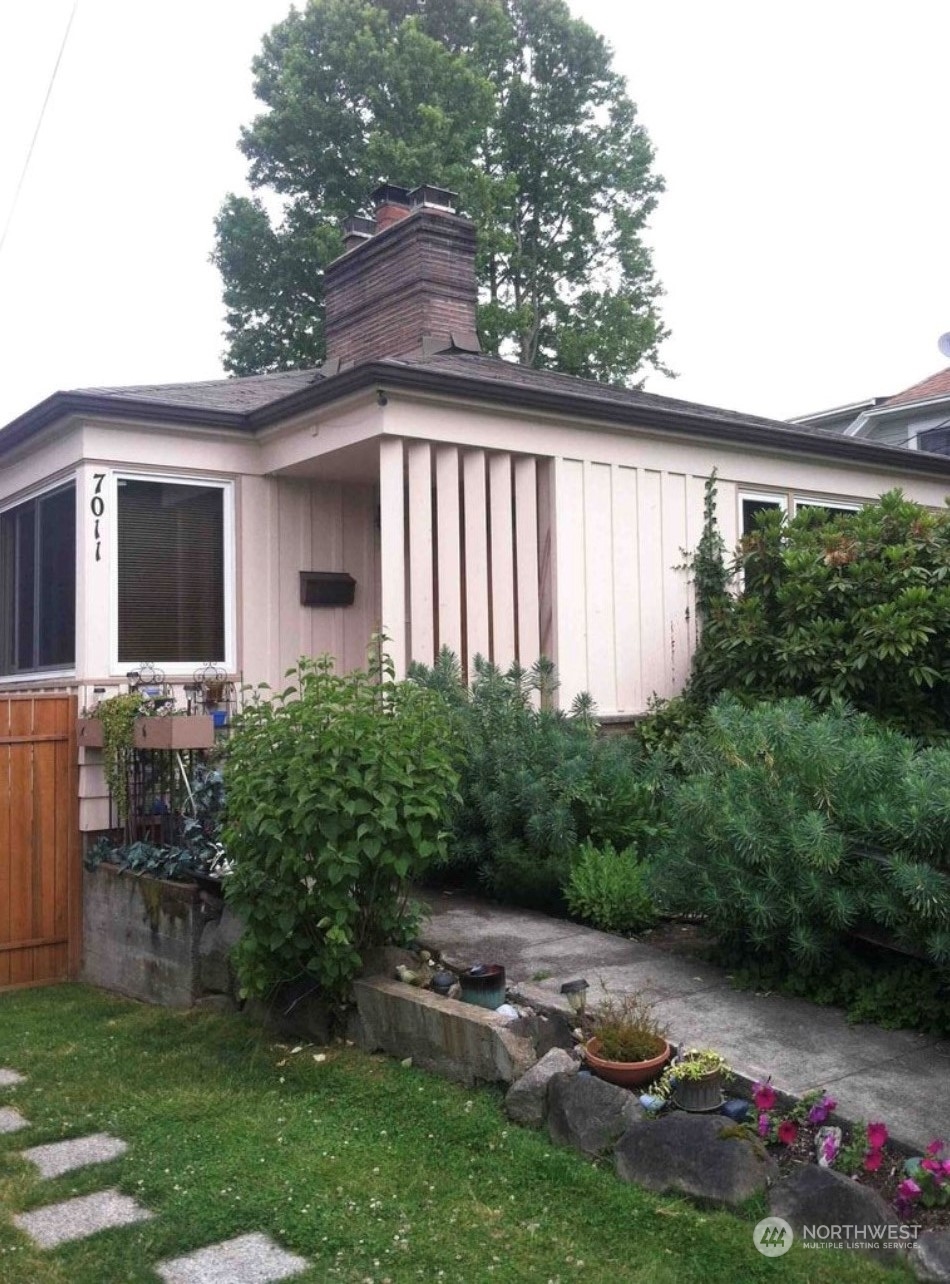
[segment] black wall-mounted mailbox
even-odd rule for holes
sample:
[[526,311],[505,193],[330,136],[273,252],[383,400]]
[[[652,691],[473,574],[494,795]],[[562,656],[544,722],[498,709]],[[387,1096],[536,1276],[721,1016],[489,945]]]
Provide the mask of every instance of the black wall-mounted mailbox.
[[351,606],[354,601],[356,582],[352,576],[345,572],[313,571],[300,571],[300,604],[309,607],[338,607]]

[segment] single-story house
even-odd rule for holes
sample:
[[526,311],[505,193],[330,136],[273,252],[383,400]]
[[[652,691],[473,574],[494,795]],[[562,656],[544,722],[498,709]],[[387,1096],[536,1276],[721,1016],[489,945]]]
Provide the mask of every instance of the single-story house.
[[[441,189],[383,187],[376,195],[376,218],[348,220],[346,250],[326,273],[327,361],[323,368],[197,383],[57,392],[0,430],[0,690],[75,691],[80,709],[148,663],[160,667],[176,691],[207,663],[223,667],[234,681],[278,683],[299,655],[331,652],[344,667],[362,664],[372,632],[384,627],[398,673],[447,644],[467,663],[479,652],[503,666],[547,654],[557,662],[563,703],[588,689],[603,717],[623,718],[643,712],[652,694],[672,695],[686,678],[697,635],[684,559],[701,532],[704,483],[718,470],[718,521],[731,545],[761,506],[854,508],[896,485],[922,503],[941,507],[950,485],[950,458],[528,368],[480,353],[476,333],[475,230]],[[80,825],[90,831],[109,823],[103,790],[84,785]]]

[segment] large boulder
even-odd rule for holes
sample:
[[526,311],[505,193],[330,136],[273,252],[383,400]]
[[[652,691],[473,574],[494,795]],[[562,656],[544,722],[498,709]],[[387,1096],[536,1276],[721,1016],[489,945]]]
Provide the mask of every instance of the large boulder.
[[858,1245],[856,1250],[880,1262],[894,1264],[904,1255],[888,1247],[876,1247],[875,1229],[895,1225],[898,1221],[894,1210],[873,1190],[833,1170],[807,1163],[776,1185],[770,1193],[769,1204],[771,1213],[787,1221],[799,1243],[805,1238],[805,1229],[809,1231],[807,1242],[811,1244]]
[[618,1175],[623,1179],[659,1193],[682,1193],[706,1205],[736,1207],[751,1197],[764,1191],[778,1171],[760,1143],[748,1137],[733,1123],[721,1116],[696,1115],[676,1112],[656,1120],[644,1122],[628,1130],[616,1145],[615,1162]]
[[637,1099],[627,1090],[605,1082],[586,1073],[559,1073],[549,1080],[547,1098],[547,1124],[550,1137],[557,1144],[574,1147],[590,1158],[609,1152],[628,1128],[642,1120],[644,1113]]
[[927,1232],[918,1239],[910,1255],[910,1262],[918,1279],[935,1284],[948,1284],[950,1280],[950,1232]]
[[553,1047],[510,1088],[505,1098],[505,1111],[513,1122],[529,1126],[541,1126],[546,1116],[548,1087],[551,1079],[558,1074],[574,1075],[580,1067],[567,1051]]

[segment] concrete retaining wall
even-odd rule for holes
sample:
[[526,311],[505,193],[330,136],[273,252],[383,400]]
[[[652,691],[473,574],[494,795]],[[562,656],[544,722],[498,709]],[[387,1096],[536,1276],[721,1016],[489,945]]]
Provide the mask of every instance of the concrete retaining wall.
[[239,926],[220,900],[191,884],[175,883],[129,873],[109,865],[101,865],[84,876],[83,900],[84,938],[82,980],[133,998],[165,1006],[187,1008],[208,995],[230,996],[233,992],[233,978],[227,956],[239,933]]
[[356,981],[354,988],[359,1016],[359,1044],[367,1051],[381,1050],[401,1059],[412,1056],[414,1064],[454,1080],[470,1084],[476,1081],[512,1083],[537,1060],[533,1041],[508,1029],[509,1020],[493,1011],[445,998],[385,977]]

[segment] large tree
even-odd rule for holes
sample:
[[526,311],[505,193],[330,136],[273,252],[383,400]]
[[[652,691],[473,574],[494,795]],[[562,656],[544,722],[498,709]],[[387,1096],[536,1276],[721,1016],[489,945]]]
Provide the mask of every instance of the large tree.
[[324,266],[342,250],[341,218],[365,209],[368,194],[381,180],[413,185],[426,181],[457,190],[478,227],[481,337],[486,350],[511,355],[526,364],[627,384],[647,365],[662,369],[658,348],[666,334],[658,310],[659,286],[642,232],[664,183],[653,171],[653,150],[603,38],[571,15],[563,0],[311,0],[270,31],[253,66],[256,94],[266,108],[240,136],[254,198],[228,195],[217,217],[214,259],[222,274],[227,315],[227,368],[241,374],[315,364],[323,358],[322,283]]

